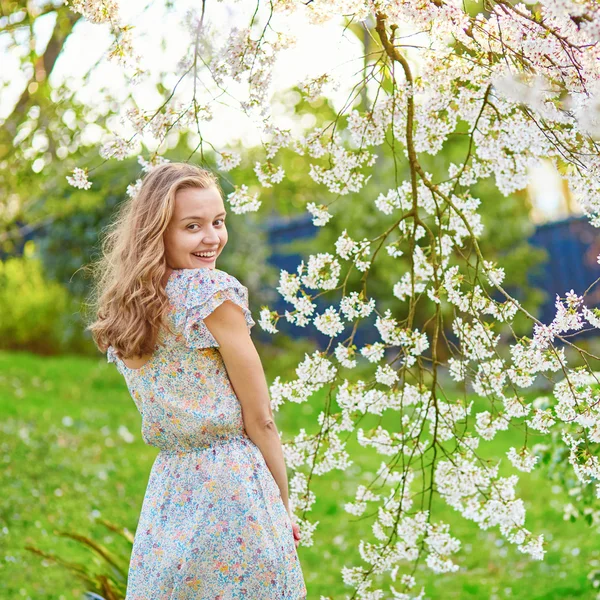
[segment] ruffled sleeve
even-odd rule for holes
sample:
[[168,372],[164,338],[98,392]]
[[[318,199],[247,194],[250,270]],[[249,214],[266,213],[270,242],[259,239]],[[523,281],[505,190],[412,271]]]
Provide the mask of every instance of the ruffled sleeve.
[[114,349],[112,346],[109,346],[106,353],[107,361],[109,363],[115,363],[115,365],[117,369],[121,374],[122,372],[121,365]]
[[107,362],[112,363],[116,363],[117,361],[115,352],[112,346],[109,346],[106,353],[107,361]]
[[183,322],[183,334],[187,346],[191,348],[200,348],[219,347],[218,343],[206,326],[203,320],[225,301],[230,300],[236,304],[242,309],[249,331],[255,323],[250,312],[248,302],[248,289],[235,278],[224,271],[216,269],[194,269],[189,271],[189,277],[185,299],[185,316]]

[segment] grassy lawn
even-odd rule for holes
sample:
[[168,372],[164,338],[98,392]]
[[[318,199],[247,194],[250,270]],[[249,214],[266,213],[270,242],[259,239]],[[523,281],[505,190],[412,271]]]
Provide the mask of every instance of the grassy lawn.
[[[143,444],[140,433],[141,419],[118,371],[103,360],[74,357],[43,358],[24,353],[0,352],[0,455],[2,492],[0,496],[0,598],[47,600],[80,599],[85,588],[67,570],[24,549],[29,544],[69,560],[85,562],[105,571],[105,565],[90,551],[70,539],[54,535],[54,530],[66,530],[91,537],[128,561],[128,544],[95,521],[98,516],[134,532],[150,469],[158,450]],[[600,565],[597,532],[582,521],[564,522],[561,508],[569,499],[545,478],[543,469],[521,475],[520,491],[528,509],[527,527],[535,533],[543,533],[548,543],[545,561],[535,562],[505,543],[496,529],[483,532],[438,502],[435,520],[450,520],[464,547],[455,557],[462,569],[456,574],[432,577],[427,570],[419,571],[431,600],[517,598],[531,600],[546,600],[595,597],[586,575]],[[350,440],[347,446],[355,462],[347,473],[333,472],[315,480],[317,499],[311,518],[319,521],[312,547],[298,547],[311,600],[323,595],[342,600],[351,590],[341,582],[340,568],[360,564],[356,546],[361,537],[373,542],[369,522],[345,513],[343,504],[353,499],[356,485],[369,482],[384,457],[369,451]],[[277,415],[278,426],[286,439],[304,426],[310,434],[314,429],[322,398],[317,397],[308,404],[285,406]],[[501,458],[509,445],[520,446],[523,440],[518,432],[504,432],[482,448],[488,458]],[[294,373],[272,360],[265,361],[269,382],[279,373]],[[360,424],[365,430],[376,424],[379,418],[371,415]],[[396,415],[384,416],[383,425],[393,428],[387,421]],[[511,473],[505,457],[502,464],[506,474]]]

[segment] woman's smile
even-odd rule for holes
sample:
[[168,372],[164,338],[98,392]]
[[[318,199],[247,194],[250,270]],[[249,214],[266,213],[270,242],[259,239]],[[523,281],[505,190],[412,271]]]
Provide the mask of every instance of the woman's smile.
[[212,256],[205,257],[192,253],[192,256],[197,260],[204,263],[213,263],[217,255],[217,251],[213,251],[213,252]]

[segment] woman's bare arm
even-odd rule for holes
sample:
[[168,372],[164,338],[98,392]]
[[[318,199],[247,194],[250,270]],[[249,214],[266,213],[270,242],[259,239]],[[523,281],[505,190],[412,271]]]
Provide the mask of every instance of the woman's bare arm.
[[280,490],[282,500],[289,514],[288,480],[280,438],[273,416],[266,379],[260,358],[252,340],[241,308],[230,301],[225,301],[204,319],[206,326],[219,344],[219,350],[224,362],[233,388],[241,404],[244,426],[247,434],[260,450]]

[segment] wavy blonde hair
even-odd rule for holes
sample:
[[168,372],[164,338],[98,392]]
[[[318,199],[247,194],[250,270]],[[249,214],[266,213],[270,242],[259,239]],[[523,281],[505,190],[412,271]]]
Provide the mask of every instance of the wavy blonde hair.
[[164,235],[173,215],[176,193],[182,189],[215,187],[224,196],[217,176],[210,171],[191,164],[171,162],[154,167],[144,177],[139,192],[121,204],[114,220],[107,228],[101,243],[101,258],[90,265],[93,281],[89,305],[94,320],[87,327],[98,347],[104,354],[111,345],[119,358],[128,358],[152,353],[155,349],[158,333],[168,308],[169,302],[162,281],[167,272],[164,241]]

